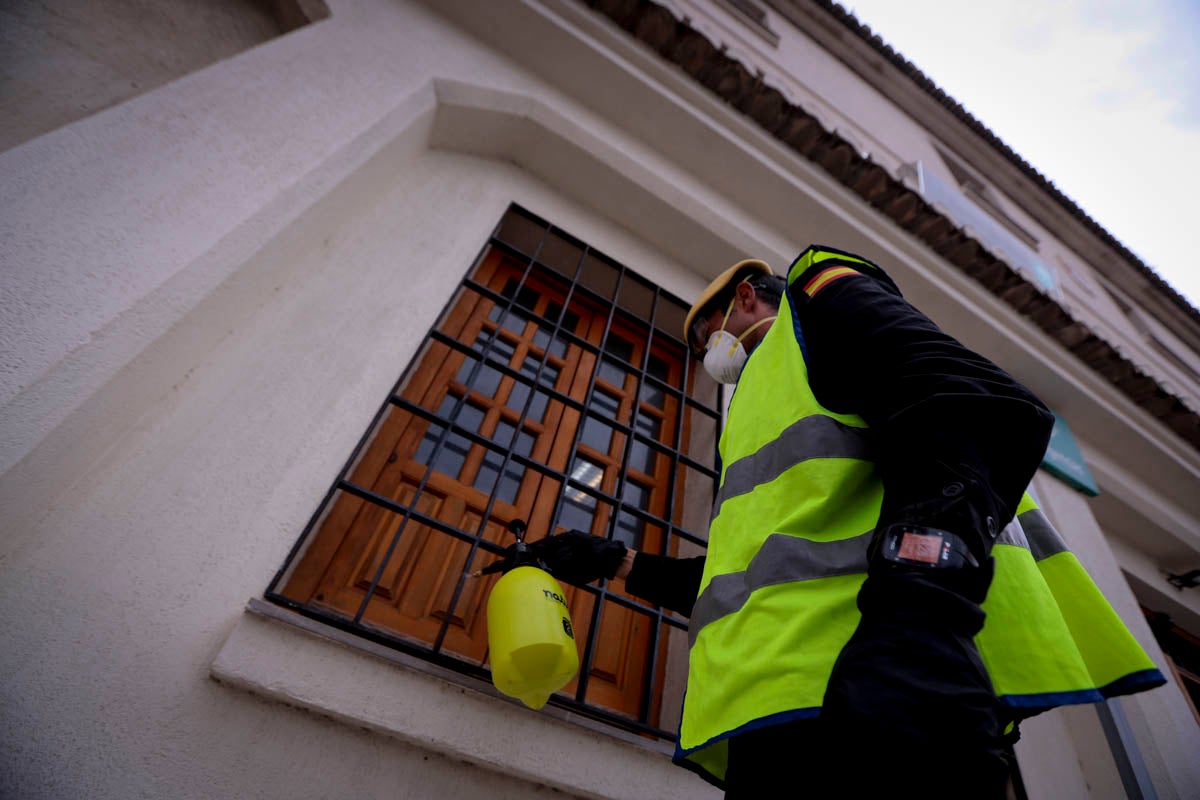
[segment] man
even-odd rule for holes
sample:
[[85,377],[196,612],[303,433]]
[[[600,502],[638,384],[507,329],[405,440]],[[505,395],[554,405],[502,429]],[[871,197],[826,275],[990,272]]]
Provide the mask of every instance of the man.
[[[619,543],[573,531],[533,543],[533,550],[561,580],[580,585],[601,578],[625,577],[628,592],[691,617],[688,686],[676,760],[725,789],[729,798],[907,793],[928,797],[1004,798],[1008,776],[1003,737],[1009,722],[1063,702],[1063,687],[1090,699],[1157,686],[1163,679],[1102,599],[1090,606],[1086,623],[1065,620],[1016,518],[1043,525],[1025,492],[1047,445],[1054,417],[1033,394],[990,361],[964,347],[906,302],[892,280],[872,262],[829,248],[811,247],[795,259],[785,282],[759,260],[740,261],[712,282],[691,309],[683,331],[693,355],[717,381],[737,384],[720,444],[723,468],[704,558],[676,559],[629,551]],[[1102,676],[1083,663],[1072,637],[1098,637],[1113,656]],[[1067,584],[1091,585],[1068,551]],[[1059,556],[1067,550],[1049,528],[1047,551]],[[1081,664],[1066,667],[1058,651],[1075,653]],[[989,598],[993,618],[984,634],[984,598]],[[995,574],[1002,585],[988,597]]]

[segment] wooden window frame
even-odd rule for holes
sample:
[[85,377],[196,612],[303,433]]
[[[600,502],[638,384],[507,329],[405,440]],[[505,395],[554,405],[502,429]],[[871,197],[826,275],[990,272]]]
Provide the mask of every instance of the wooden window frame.
[[[719,392],[692,366],[678,333],[687,304],[541,219],[514,205],[508,210],[354,450],[264,595],[268,600],[310,618],[464,674],[488,680],[487,658],[468,660],[447,644],[448,629],[469,576],[502,552],[508,543],[491,534],[500,489],[510,463],[523,471],[518,492],[530,481],[558,486],[548,507],[542,490],[529,522],[545,531],[557,529],[567,492],[589,498],[597,510],[592,533],[614,537],[620,523],[628,530],[652,530],[650,551],[677,554],[682,544],[691,554],[704,550],[707,536],[682,527],[683,502],[710,504],[718,475],[715,444],[720,434]],[[582,644],[580,676],[550,703],[615,726],[660,740],[675,741],[675,732],[664,725],[660,700],[666,680],[666,639],[686,641],[686,619],[628,596],[620,579],[568,590]],[[401,535],[411,520],[430,536],[445,536],[445,548],[468,548],[439,633],[418,638],[378,625],[365,615]],[[401,521],[356,615],[292,590],[296,576],[319,543],[320,528],[344,498]],[[441,428],[423,479],[409,504],[349,480],[365,461],[381,458],[371,443],[393,413],[405,414],[406,424]],[[440,448],[452,437],[469,448],[458,476],[470,481],[489,454],[502,455],[490,496],[470,498],[483,507],[478,530],[465,530],[418,508],[426,485],[439,482],[448,505],[447,478],[433,470]],[[506,347],[521,348],[529,344],[502,330],[506,314],[533,311],[517,302],[524,287],[559,280],[566,292],[535,375],[493,359],[491,345],[505,336]],[[510,388],[493,390],[508,397],[518,383],[526,388],[525,407],[514,420],[512,408],[497,412],[513,426],[512,444],[524,430],[554,429],[548,446],[540,438],[528,454],[513,452],[490,439],[497,426],[492,399],[474,394],[473,382],[484,365]],[[631,665],[625,691],[639,694],[634,707],[618,707],[592,678]],[[447,333],[452,316],[464,313],[468,296],[500,315],[476,329],[477,333]],[[520,281],[512,292],[480,279],[492,265],[522,264]],[[627,652],[614,662],[609,648],[596,645],[610,619],[622,619]],[[608,297],[602,287],[584,285],[584,263],[601,264],[616,277]],[[552,263],[549,242],[576,248],[580,256],[573,276]],[[600,421],[609,431],[610,450],[602,453],[583,440],[587,421]],[[634,286],[650,299],[648,319],[627,309],[623,286]],[[593,486],[570,471],[582,458],[602,466],[602,481]],[[457,404],[445,417],[419,394],[443,387],[445,402],[454,394]],[[708,452],[698,459],[687,453],[696,420],[703,420]],[[459,426],[458,415],[467,404],[489,416],[477,431]],[[608,417],[590,406],[597,391],[619,401],[618,418]],[[578,308],[591,308],[593,317],[580,330],[567,330],[562,323]],[[610,355],[611,336],[640,343],[619,361]],[[473,362],[466,384],[447,377],[447,365]],[[618,365],[625,375],[624,386],[612,385],[600,373],[604,364]],[[538,392],[546,397],[540,423],[530,422],[525,415]],[[632,470],[628,462],[639,445],[654,474]],[[627,485],[637,484],[650,509],[626,500]],[[466,341],[484,329],[491,337],[480,352]],[[557,370],[553,386],[541,382],[542,368],[549,363]],[[568,359],[554,358],[548,348],[565,341]],[[544,322],[526,319],[526,336],[537,334]],[[667,373],[651,375],[651,360],[666,364]],[[662,402],[661,408],[645,400],[647,388]],[[417,375],[422,370],[440,370],[441,379]],[[431,347],[446,355],[444,361],[431,357]],[[707,481],[707,492],[697,486],[695,475]],[[487,593],[475,586],[472,602]],[[676,362],[662,358],[663,353],[679,354]],[[536,245],[528,232],[541,231]],[[647,417],[657,421],[639,429]],[[500,509],[511,517],[516,507]]]

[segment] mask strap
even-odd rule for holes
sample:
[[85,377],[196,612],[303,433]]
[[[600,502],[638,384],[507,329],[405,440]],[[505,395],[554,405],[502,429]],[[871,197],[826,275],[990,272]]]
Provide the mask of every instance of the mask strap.
[[741,336],[733,340],[733,347],[730,348],[730,353],[737,349],[738,345],[742,344],[742,340],[760,327],[779,319],[779,315],[777,314],[773,317],[764,317],[743,331]]
[[[735,339],[734,343],[730,348],[730,354],[732,354],[747,335],[763,325],[772,322],[777,319],[777,315],[761,319],[752,325],[739,336]],[[731,314],[737,299],[736,294],[731,300],[724,315],[721,326],[716,333],[720,333],[725,331],[725,326]]]
[[737,298],[735,293],[731,300],[722,319],[722,323],[717,333],[723,332],[734,307]]

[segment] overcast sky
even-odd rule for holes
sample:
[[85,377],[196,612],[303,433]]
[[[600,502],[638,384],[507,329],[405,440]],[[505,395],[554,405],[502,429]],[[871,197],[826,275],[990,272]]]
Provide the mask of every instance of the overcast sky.
[[1196,306],[1200,307],[1200,82],[1200,0],[904,0],[841,0],[846,7],[965,108]]

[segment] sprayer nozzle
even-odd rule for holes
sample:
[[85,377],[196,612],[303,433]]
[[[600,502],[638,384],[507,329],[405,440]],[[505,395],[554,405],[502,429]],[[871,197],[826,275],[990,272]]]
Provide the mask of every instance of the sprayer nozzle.
[[527,524],[524,520],[518,519],[511,519],[507,525],[507,530],[513,534],[518,541],[523,541],[523,535],[527,528]]

